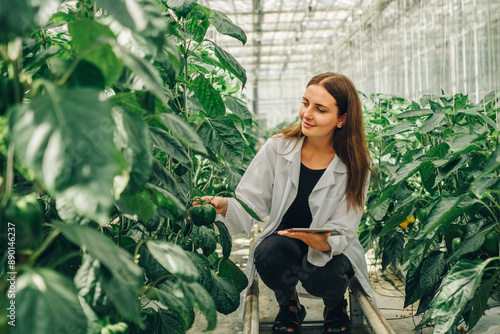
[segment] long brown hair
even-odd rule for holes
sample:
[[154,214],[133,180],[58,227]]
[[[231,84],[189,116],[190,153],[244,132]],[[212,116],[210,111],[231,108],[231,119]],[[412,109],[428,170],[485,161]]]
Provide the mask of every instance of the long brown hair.
[[[370,166],[370,155],[366,144],[361,103],[356,88],[348,78],[343,75],[335,73],[328,72],[314,76],[308,83],[307,88],[311,85],[316,84],[323,86],[337,102],[339,117],[346,114],[346,120],[344,125],[340,128],[336,128],[332,136],[334,150],[341,160],[347,167],[347,173],[346,196],[348,209],[351,207],[363,209],[364,203],[364,188],[369,172],[374,173]],[[301,122],[278,132],[289,138],[300,138],[303,136]]]

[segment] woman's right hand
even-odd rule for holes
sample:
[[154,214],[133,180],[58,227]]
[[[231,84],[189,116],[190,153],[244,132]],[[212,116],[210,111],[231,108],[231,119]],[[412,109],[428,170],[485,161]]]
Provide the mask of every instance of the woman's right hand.
[[228,199],[223,197],[215,196],[203,196],[202,199],[208,203],[215,207],[217,215],[218,214],[220,214],[225,217],[227,211],[228,205]]

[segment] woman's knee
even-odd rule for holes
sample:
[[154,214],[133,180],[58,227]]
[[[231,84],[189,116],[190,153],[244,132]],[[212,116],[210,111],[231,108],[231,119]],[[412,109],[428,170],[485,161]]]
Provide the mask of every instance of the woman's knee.
[[271,265],[278,264],[285,265],[289,265],[289,263],[300,263],[301,259],[303,256],[301,248],[298,244],[299,241],[284,236],[273,234],[263,239],[256,248],[254,254],[254,260],[256,265],[262,264]]

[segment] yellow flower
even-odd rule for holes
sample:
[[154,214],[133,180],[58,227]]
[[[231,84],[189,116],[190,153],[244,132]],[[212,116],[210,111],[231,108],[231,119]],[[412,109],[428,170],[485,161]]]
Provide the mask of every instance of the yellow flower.
[[414,223],[415,221],[415,219],[413,215],[411,217],[407,217],[400,225],[401,228],[407,228],[410,223]]

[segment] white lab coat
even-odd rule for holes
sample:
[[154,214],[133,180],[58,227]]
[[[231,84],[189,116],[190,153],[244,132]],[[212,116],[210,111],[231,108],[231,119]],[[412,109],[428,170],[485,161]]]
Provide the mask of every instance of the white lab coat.
[[[256,241],[249,257],[245,272],[251,285],[256,274],[254,263],[253,251],[263,239],[272,233],[279,225],[283,216],[296,197],[298,186],[301,161],[301,149],[304,137],[298,140],[284,138],[281,134],[270,138],[258,152],[250,164],[236,189],[236,196],[253,209],[260,218],[269,215],[269,221]],[[317,183],[309,198],[309,203],[312,217],[311,228],[345,229],[345,235],[327,237],[331,247],[331,251],[324,252],[309,248],[308,253],[308,261],[315,266],[323,266],[335,255],[343,254],[348,258],[361,285],[370,297],[374,300],[373,292],[369,284],[367,267],[364,251],[357,237],[357,231],[363,212],[352,208],[347,212],[345,189],[347,178],[347,170],[345,165],[336,154],[333,159]],[[218,215],[218,220],[224,222],[231,234],[244,233],[249,233],[256,222],[235,199],[229,198],[228,208],[225,217]],[[244,308],[242,303],[239,310],[241,316]],[[243,299],[246,288],[241,295]],[[367,181],[365,195],[368,188]]]

